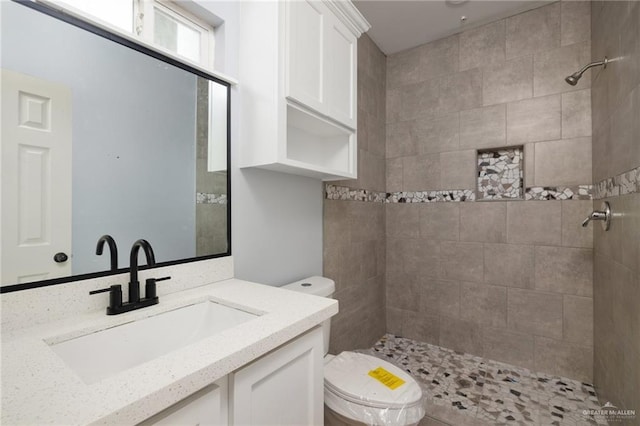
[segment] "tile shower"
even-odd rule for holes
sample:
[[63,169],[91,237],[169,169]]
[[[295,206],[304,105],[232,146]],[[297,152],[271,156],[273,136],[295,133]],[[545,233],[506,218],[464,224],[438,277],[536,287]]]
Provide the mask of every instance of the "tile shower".
[[[554,3],[386,57],[366,35],[359,42],[358,110],[359,179],[330,183],[325,188],[324,274],[335,279],[342,312],[335,318],[331,352],[379,346],[399,336],[415,344],[481,364],[508,365],[527,374],[538,398],[528,422],[520,412],[518,419],[475,416],[479,421],[545,424],[596,424],[568,412],[564,414],[540,403],[540,398],[569,392],[540,384],[538,377],[571,384],[570,394],[581,398],[560,406],[569,411],[596,407],[595,388],[602,404],[610,400],[625,408],[640,409],[639,280],[640,203],[638,197],[640,82],[640,2],[566,2]],[[498,153],[521,147],[522,193],[487,201],[477,158],[487,152]],[[606,197],[624,217],[605,235],[596,222],[583,229],[579,224]],[[575,87],[565,83],[564,77],[606,54],[628,58],[606,69],[589,70]],[[481,398],[470,411],[482,412]]]

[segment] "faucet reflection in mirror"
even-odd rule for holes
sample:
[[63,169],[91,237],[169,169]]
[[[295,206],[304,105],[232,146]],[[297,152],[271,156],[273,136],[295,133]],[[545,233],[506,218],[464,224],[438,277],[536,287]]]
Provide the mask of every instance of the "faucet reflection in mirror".
[[[145,282],[145,298],[140,298],[140,284],[138,278],[138,259],[139,249],[142,248],[146,256],[147,267],[151,267],[155,265],[155,257],[153,249],[149,242],[143,239],[138,239],[132,246],[130,253],[130,277],[128,291],[128,302],[122,303],[122,285],[113,285],[107,288],[91,291],[90,295],[109,292],[109,305],[106,310],[107,315],[115,315],[157,304],[159,301],[156,290],[156,282],[170,279],[172,277],[154,278],[148,278]],[[103,241],[104,236],[98,242]]]
[[[161,266],[230,255],[230,239],[229,114],[230,83],[88,23],[73,19],[39,2],[0,2],[0,26],[2,77],[2,209],[1,293],[113,274],[129,266],[126,254],[113,251],[109,270],[94,253],[97,239],[107,231],[113,239],[128,246],[141,236],[157,245],[157,266]],[[34,127],[32,139],[42,135],[41,127],[66,130],[58,135],[59,142],[43,146],[9,134],[29,126],[10,125],[19,121],[15,115],[24,110],[34,112],[27,122]],[[32,177],[43,176],[42,188],[9,185],[18,181],[17,175]],[[67,262],[54,262],[54,253],[68,253]],[[20,164],[9,164],[9,158],[21,158]],[[67,147],[65,153],[55,150],[62,146]],[[23,253],[26,247],[33,251],[29,254]]]
[[117,245],[114,239],[109,235],[103,235],[98,241],[96,247],[96,255],[102,255],[105,242],[107,243],[109,248],[110,254],[110,271],[117,271],[118,267],[118,256]]

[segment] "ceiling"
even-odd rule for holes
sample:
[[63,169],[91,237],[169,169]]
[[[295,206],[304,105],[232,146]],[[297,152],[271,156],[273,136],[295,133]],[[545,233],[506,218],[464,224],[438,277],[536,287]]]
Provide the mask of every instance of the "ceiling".
[[[508,0],[498,1],[464,0],[354,0],[353,2],[373,27],[367,33],[383,52],[388,55],[460,32],[499,19],[538,7],[549,2],[545,1],[516,1]],[[461,16],[466,16],[466,20],[462,21]]]

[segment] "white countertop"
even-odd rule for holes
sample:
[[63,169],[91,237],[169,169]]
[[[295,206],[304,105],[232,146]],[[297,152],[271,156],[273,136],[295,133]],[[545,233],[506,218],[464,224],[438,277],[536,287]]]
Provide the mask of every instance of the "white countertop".
[[[160,297],[158,305],[115,316],[106,316],[104,309],[74,317],[3,334],[2,339],[1,387],[2,391],[1,425],[24,424],[32,425],[49,424],[135,424],[161,411],[211,383],[321,323],[338,312],[337,301],[235,279],[231,279]],[[85,384],[46,343],[73,336],[80,336],[134,320],[154,315],[204,299],[212,299],[226,305],[264,314],[256,318],[93,384]]]

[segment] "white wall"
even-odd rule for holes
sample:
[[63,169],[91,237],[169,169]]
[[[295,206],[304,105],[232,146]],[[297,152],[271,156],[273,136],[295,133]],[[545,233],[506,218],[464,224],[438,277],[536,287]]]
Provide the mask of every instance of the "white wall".
[[[232,144],[232,253],[234,257],[235,277],[273,285],[279,285],[309,276],[322,274],[322,182],[313,179],[263,170],[238,168],[238,147],[236,141],[240,126],[250,126],[251,123],[243,122],[239,115],[238,100],[242,84],[241,80],[238,86],[232,88],[232,122],[231,126]],[[217,56],[223,49],[224,59],[216,58],[216,63],[223,66],[219,71],[231,76],[238,75],[238,21],[240,2],[196,0],[196,3],[224,20],[224,48],[216,41]],[[264,84],[277,84],[266,80]]]

